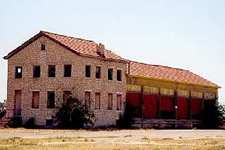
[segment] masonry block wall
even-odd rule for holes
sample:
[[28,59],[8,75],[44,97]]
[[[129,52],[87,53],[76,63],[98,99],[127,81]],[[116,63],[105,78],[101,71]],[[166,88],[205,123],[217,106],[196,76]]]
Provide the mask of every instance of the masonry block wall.
[[[8,59],[8,72],[7,117],[12,117],[14,112],[15,102],[15,90],[21,90],[21,114],[24,124],[29,118],[34,117],[37,125],[46,125],[46,119],[52,118],[61,104],[63,99],[63,91],[71,91],[72,95],[84,102],[85,91],[91,92],[91,108],[95,111],[96,119],[95,126],[102,126],[115,125],[116,121],[119,117],[119,114],[122,113],[123,105],[121,110],[116,110],[116,95],[121,93],[123,102],[125,101],[126,89],[126,78],[125,74],[126,70],[126,64],[124,63],[113,61],[108,61],[101,59],[92,58],[76,55],[55,42],[46,37],[42,36],[20,51]],[[56,108],[47,108],[47,91],[55,91],[55,96]],[[32,108],[32,91],[39,91],[40,93],[39,108]],[[95,110],[94,105],[95,92],[100,92],[101,106],[100,110]],[[64,77],[64,64],[72,64],[72,77]],[[41,71],[40,78],[33,78],[33,65],[40,65]],[[48,77],[48,65],[56,65],[56,77]],[[22,66],[22,78],[18,79],[15,79],[15,66]],[[113,110],[108,110],[108,93],[113,93]],[[91,78],[85,78],[85,65],[91,65]],[[101,79],[95,79],[95,73],[96,66],[101,66]],[[118,69],[122,70],[122,81],[116,81],[116,70]],[[108,80],[108,68],[113,68],[113,80]],[[41,50],[41,44],[45,44],[47,50]]]

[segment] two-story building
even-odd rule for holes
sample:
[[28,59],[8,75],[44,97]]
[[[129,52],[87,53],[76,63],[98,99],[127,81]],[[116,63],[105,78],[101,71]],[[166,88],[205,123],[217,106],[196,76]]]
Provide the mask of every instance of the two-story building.
[[126,70],[126,62],[124,59],[110,51],[105,49],[104,45],[91,41],[42,31],[36,35],[11,52],[7,56],[3,57],[8,60],[8,73],[7,106],[7,118],[10,118],[14,116],[21,116],[23,121],[26,122],[29,118],[34,117],[37,125],[43,125],[51,123],[59,106],[68,95],[72,95],[80,100],[94,112],[96,120],[95,125],[100,126],[115,125],[117,119],[123,108],[126,92],[126,78],[125,74]]
[[58,109],[66,98],[71,95],[78,98],[89,108],[94,111],[96,119],[95,126],[106,126],[115,125],[120,115],[124,110],[124,102],[126,101],[138,110],[136,116],[136,123],[143,126],[159,126],[163,127],[170,123],[179,123],[185,126],[191,126],[196,123],[198,124],[200,119],[201,113],[204,109],[217,101],[219,86],[187,70],[158,65],[151,65],[127,60],[106,49],[103,44],[88,40],[66,36],[42,31],[8,54],[4,58],[8,60],[7,112],[6,118],[11,118],[14,116],[21,116],[24,123],[30,118],[34,117],[37,125],[50,125]]

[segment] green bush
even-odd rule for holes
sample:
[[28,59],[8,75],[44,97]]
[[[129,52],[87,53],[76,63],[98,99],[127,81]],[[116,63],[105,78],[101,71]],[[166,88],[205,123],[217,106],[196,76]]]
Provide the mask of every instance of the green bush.
[[26,123],[24,125],[25,128],[32,129],[36,127],[35,122],[35,118],[31,117],[33,118],[28,119]]
[[8,127],[17,128],[18,127],[22,127],[22,117],[18,116],[14,117],[12,117],[7,124]]
[[92,112],[88,109],[76,98],[71,97],[69,98],[68,98],[66,102],[62,104],[61,108],[59,110],[56,114],[56,119],[59,128],[82,128],[89,125],[93,125],[94,121],[94,113]]
[[120,117],[118,121],[117,122],[117,126],[118,128],[122,128],[127,129],[132,128],[132,124],[134,123],[134,119],[133,119],[137,113],[138,112],[137,108],[133,107],[127,103],[125,103],[125,109],[123,114],[120,114]]
[[212,129],[219,128],[223,127],[225,118],[225,106],[219,104],[214,101],[205,101],[204,107],[204,111],[202,113],[202,127],[205,128]]

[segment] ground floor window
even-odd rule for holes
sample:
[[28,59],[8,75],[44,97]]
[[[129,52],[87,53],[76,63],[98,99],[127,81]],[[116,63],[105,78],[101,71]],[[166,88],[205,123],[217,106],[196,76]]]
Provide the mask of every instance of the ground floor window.
[[117,94],[117,110],[121,110],[122,108],[122,95],[121,94]]
[[85,93],[85,107],[88,109],[92,108],[91,107],[91,92],[87,91]]
[[39,101],[40,95],[39,97],[40,94],[39,93],[41,92],[37,91],[33,91],[32,94],[32,108],[39,108]]
[[112,110],[113,108],[113,95],[114,94],[110,93],[108,95],[108,110]]
[[47,94],[48,97],[47,102],[47,108],[55,108],[55,92],[53,91],[48,91]]
[[101,102],[100,101],[100,93],[95,93],[95,109],[100,109]]

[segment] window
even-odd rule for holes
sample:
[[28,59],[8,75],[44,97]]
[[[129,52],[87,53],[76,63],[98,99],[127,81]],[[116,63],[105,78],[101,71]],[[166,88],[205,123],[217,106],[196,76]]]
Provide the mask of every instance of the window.
[[41,50],[45,50],[46,49],[45,44],[41,44]]
[[48,91],[48,97],[47,104],[47,108],[55,108],[55,92],[53,91]]
[[108,80],[113,80],[113,69],[111,68],[109,69],[108,70]]
[[64,65],[64,77],[71,77],[72,67],[72,65]]
[[72,95],[71,91],[63,91],[63,103],[66,103],[69,97],[70,98]]
[[40,66],[33,66],[33,77],[35,78],[39,78],[40,76],[40,71],[41,73]]
[[16,66],[15,69],[15,78],[22,78],[22,67],[20,66]]
[[119,94],[117,96],[117,110],[121,110],[122,106],[122,96],[123,95]]
[[101,105],[100,100],[100,93],[95,93],[95,109],[100,109],[101,106],[99,105]]
[[85,105],[86,109],[90,109],[91,105],[91,92],[85,92]]
[[39,91],[33,91],[32,94],[32,108],[39,108],[39,99],[40,95],[39,97]]
[[91,77],[91,66],[90,65],[86,65],[85,68],[85,76],[87,77]]
[[113,106],[113,97],[112,93],[109,93],[108,96],[108,110],[112,110]]
[[122,81],[122,71],[121,70],[117,70],[117,81]]
[[55,73],[56,69],[55,70],[55,65],[49,65],[48,68],[48,77],[55,77]]
[[99,78],[97,79],[101,78],[101,67],[97,66],[96,69],[96,78]]

